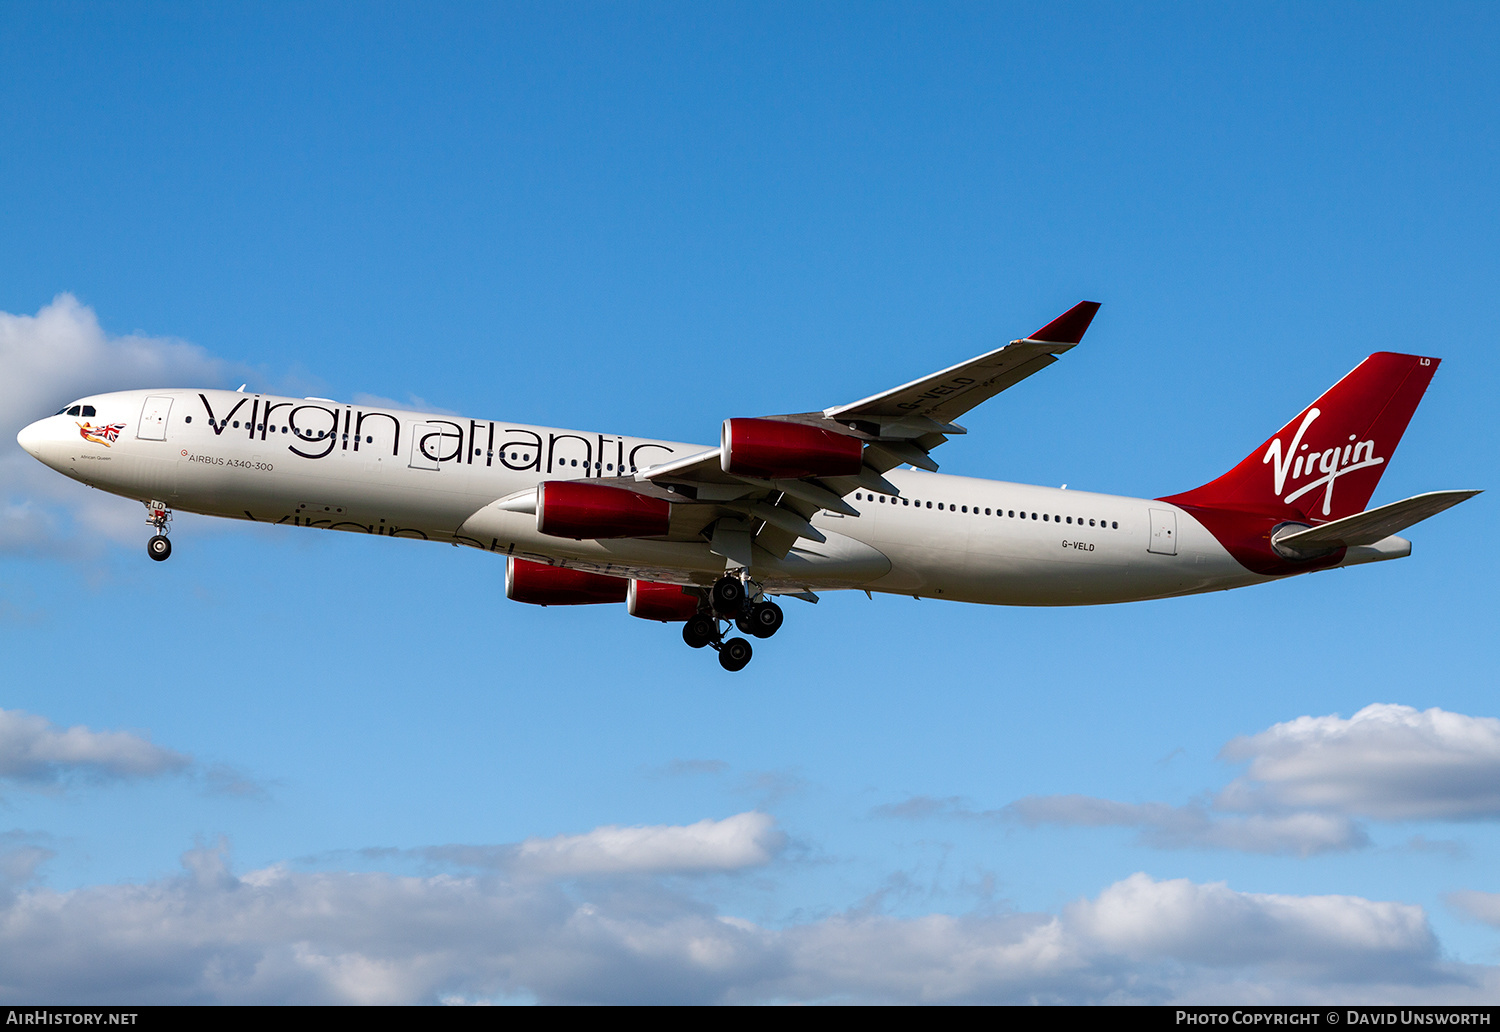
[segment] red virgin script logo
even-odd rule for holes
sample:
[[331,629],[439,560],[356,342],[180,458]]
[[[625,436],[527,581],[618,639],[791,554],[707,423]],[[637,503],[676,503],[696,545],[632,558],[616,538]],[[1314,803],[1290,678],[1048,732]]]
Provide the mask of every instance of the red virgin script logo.
[[[1382,464],[1385,458],[1374,455],[1375,444],[1373,440],[1356,441],[1357,435],[1350,434],[1347,443],[1322,450],[1309,450],[1309,445],[1301,442],[1310,426],[1322,414],[1315,406],[1306,413],[1290,444],[1284,451],[1279,437],[1272,441],[1263,459],[1263,464],[1273,464],[1275,494],[1285,503],[1290,504],[1320,487],[1324,489],[1321,515],[1330,515],[1335,483],[1338,478],[1354,471]],[[1297,487],[1297,482],[1306,477],[1316,477]],[[1281,498],[1287,487],[1293,488]]]

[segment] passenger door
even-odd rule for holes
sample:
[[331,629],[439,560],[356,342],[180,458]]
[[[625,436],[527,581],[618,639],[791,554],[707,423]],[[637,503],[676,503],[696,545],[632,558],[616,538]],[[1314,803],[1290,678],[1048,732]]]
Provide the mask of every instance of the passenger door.
[[410,467],[415,469],[438,470],[441,462],[453,460],[462,453],[463,444],[461,434],[453,427],[445,424],[417,423],[412,428]]
[[1148,552],[1165,555],[1177,555],[1177,550],[1175,533],[1176,529],[1175,512],[1170,510],[1150,509],[1151,535],[1148,545]]
[[161,396],[152,396],[145,399],[136,437],[143,440],[165,440],[167,421],[173,398]]

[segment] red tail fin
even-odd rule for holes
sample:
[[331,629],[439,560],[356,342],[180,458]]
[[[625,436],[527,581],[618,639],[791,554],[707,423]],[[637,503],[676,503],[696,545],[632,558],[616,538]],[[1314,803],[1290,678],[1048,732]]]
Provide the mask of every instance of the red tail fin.
[[1174,504],[1254,512],[1319,524],[1363,511],[1439,363],[1439,359],[1383,352],[1368,358],[1229,472],[1200,488],[1163,499]]

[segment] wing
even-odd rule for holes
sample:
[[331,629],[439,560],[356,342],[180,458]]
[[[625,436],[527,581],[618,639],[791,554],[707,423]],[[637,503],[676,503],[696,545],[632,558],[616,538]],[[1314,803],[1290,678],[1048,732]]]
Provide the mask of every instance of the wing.
[[820,542],[825,538],[809,522],[819,510],[855,515],[843,498],[858,487],[893,495],[900,493],[882,474],[902,463],[934,471],[939,468],[928,453],[951,435],[967,432],[952,420],[1048,365],[1080,341],[1100,305],[1085,300],[1031,335],[968,361],[857,402],[817,412],[775,416],[745,422],[776,422],[806,428],[799,433],[857,440],[859,462],[832,475],[777,476],[774,469],[748,473],[733,462],[730,449],[730,419],[721,446],[639,472],[634,479],[723,512],[723,516],[704,511],[699,535],[710,540],[713,551],[741,565],[751,566],[752,544],[782,558],[799,538]]
[[[600,478],[589,482],[671,501],[668,540],[704,540],[732,565],[753,567],[757,549],[782,559],[800,539],[809,551],[827,539],[810,521],[820,511],[857,516],[844,498],[858,487],[894,496],[900,493],[882,474],[902,463],[935,471],[929,452],[951,435],[967,432],[951,420],[1050,364],[1080,341],[1100,305],[1083,301],[1030,336],[950,368],[855,403],[815,412],[726,421],[720,446],[641,470],[630,477]],[[536,492],[528,491],[498,502],[498,508],[522,512],[536,512]]]
[[952,421],[1002,391],[1058,360],[1056,356],[1078,344],[1100,305],[1085,300],[1027,338],[1018,339],[1001,348],[920,379],[854,403],[826,410],[824,416],[841,422],[863,424],[903,437],[916,436],[916,432],[963,433]]

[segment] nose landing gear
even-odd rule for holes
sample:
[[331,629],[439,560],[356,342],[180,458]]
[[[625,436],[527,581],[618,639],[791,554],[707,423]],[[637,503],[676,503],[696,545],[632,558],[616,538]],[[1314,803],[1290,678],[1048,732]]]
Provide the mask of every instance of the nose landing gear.
[[761,590],[744,576],[731,574],[719,579],[708,592],[708,605],[684,624],[683,635],[685,643],[695,649],[710,646],[718,652],[720,665],[728,671],[739,671],[748,664],[754,653],[750,641],[740,637],[724,640],[721,623],[731,621],[742,633],[759,638],[770,638],[782,626],[783,614],[780,606],[766,598]]
[[163,502],[152,500],[145,503],[148,513],[148,524],[158,532],[148,540],[147,549],[150,558],[157,561],[165,561],[170,555],[172,550],[170,541],[167,536],[172,518],[172,513]]

